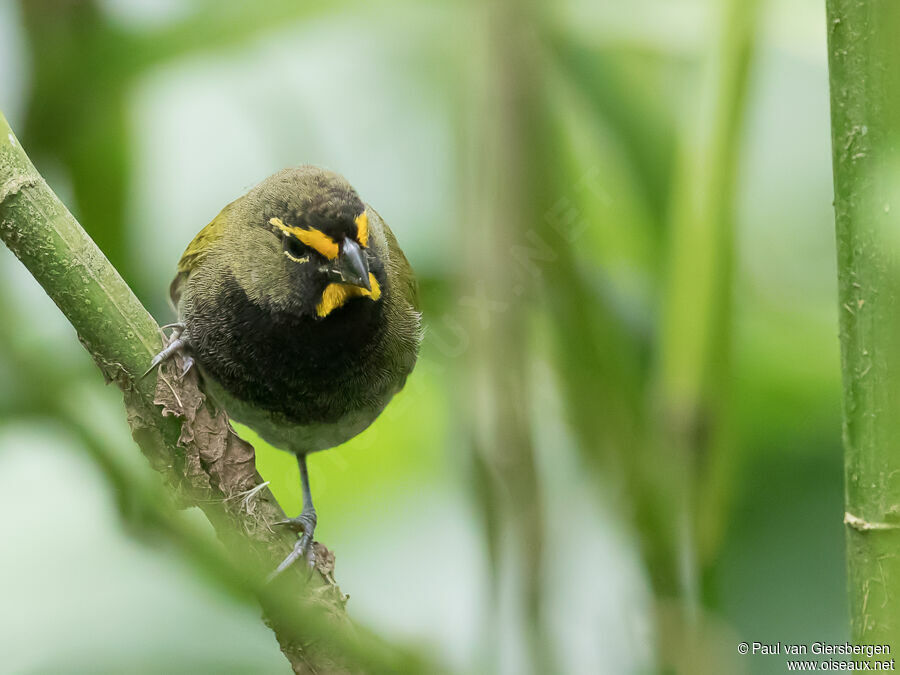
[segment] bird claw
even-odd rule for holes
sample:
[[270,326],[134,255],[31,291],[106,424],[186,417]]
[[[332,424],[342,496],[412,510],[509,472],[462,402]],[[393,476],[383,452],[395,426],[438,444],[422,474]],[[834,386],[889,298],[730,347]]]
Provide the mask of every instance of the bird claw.
[[176,322],[174,323],[170,323],[159,327],[160,332],[165,340],[168,340],[164,332],[169,329],[172,329],[172,339],[178,338],[183,333],[187,326],[182,322]]
[[316,528],[317,518],[315,511],[301,513],[301,514],[294,518],[290,518],[274,523],[275,526],[284,526],[296,533],[307,533],[312,534]]
[[194,358],[189,354],[183,352],[183,366],[180,374],[178,379],[183,379],[188,373],[194,364]]
[[313,536],[317,520],[315,511],[300,513],[299,516],[274,523],[277,526],[284,526],[301,535],[291,552],[268,577],[267,581],[271,581],[300,558],[305,557],[310,571],[315,567],[315,553],[313,545]]
[[[152,360],[148,368],[141,377],[143,379],[153,371],[157,366],[173,357],[177,353],[183,354],[183,366],[180,378],[183,378],[194,364],[194,360],[190,355],[185,353],[187,346],[186,338],[183,337],[186,327],[183,323],[166,324],[160,328],[165,346]],[[167,337],[163,331],[168,328],[173,328],[171,336]]]

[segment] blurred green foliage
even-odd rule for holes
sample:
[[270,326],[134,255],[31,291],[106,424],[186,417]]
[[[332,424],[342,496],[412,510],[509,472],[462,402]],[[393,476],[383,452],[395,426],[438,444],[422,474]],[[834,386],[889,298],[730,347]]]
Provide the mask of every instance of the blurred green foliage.
[[[337,575],[352,614],[390,636],[428,643],[456,671],[526,672],[552,666],[564,672],[703,672],[667,647],[684,635],[670,618],[693,619],[695,647],[711,656],[705,672],[784,672],[781,660],[735,656],[737,641],[839,640],[847,637],[841,525],[839,387],[823,13],[816,2],[767,3],[755,23],[739,13],[752,6],[712,0],[530,3],[274,3],[6,0],[0,9],[0,105],[43,174],[162,323],[171,320],[164,293],[182,247],[223,205],[281,166],[310,162],[343,172],[389,222],[421,278],[427,333],[420,362],[406,389],[367,433],[310,461],[321,540],[337,553]],[[103,387],[56,312],[7,254],[0,263],[0,429],[27,429],[25,434],[0,436],[0,463],[28,487],[3,497],[7,515],[25,491],[48,505],[39,518],[5,525],[22,543],[52,536],[58,461],[38,431],[50,420],[77,445],[87,443],[72,424],[64,393]],[[259,668],[235,660],[234,672],[276,671],[279,654],[247,608],[228,608],[164,546],[145,553],[184,577],[183,605],[141,607],[154,588],[171,588],[170,571],[137,575],[108,547],[98,549],[94,564],[119,585],[139,589],[131,609],[102,622],[111,642],[139,645],[142,637],[116,631],[122,623],[145,626],[163,649],[189,627],[172,617],[190,607],[196,625],[230,616],[217,638],[198,631],[198,657],[183,661],[185,672],[220,672],[223,642],[270,656]],[[300,508],[294,458],[256,442],[259,469],[289,514]],[[137,648],[115,656],[88,634],[85,648],[68,662],[74,671],[160,669]],[[29,590],[14,597],[58,612],[81,600],[52,589],[25,567],[0,582]],[[123,457],[138,452],[123,437],[114,402],[101,392],[84,397],[86,413],[114,428]],[[676,346],[696,347],[695,313],[708,310],[717,337],[688,362]],[[49,635],[15,645],[21,670],[41,670]],[[701,395],[666,385],[666,367],[693,368]],[[65,494],[66,503],[96,503],[97,479]],[[529,665],[529,630],[541,635],[542,666]],[[496,344],[498,334],[516,342],[508,353]],[[725,419],[727,434],[710,434]]]

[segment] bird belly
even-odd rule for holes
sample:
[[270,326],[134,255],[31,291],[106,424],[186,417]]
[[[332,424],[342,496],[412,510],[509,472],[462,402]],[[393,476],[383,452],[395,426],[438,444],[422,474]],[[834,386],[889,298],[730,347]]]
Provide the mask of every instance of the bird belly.
[[225,410],[231,419],[249,427],[273,447],[297,454],[306,454],[331,448],[346,442],[370,426],[389,402],[395,392],[391,392],[377,405],[348,410],[336,421],[301,423],[288,419],[284,414],[260,408],[234,397],[201,368],[204,384],[204,390],[216,404]]

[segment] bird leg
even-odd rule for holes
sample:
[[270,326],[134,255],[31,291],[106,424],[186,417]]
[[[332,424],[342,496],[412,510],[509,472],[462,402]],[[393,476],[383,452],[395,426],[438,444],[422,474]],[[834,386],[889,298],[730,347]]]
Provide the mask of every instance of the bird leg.
[[314,533],[317,521],[316,511],[313,505],[306,462],[306,455],[302,454],[297,456],[300,473],[303,501],[302,511],[297,517],[288,519],[275,523],[275,525],[282,525],[301,535],[290,554],[284,559],[269,577],[269,581],[292,565],[299,558],[305,556],[310,567],[315,565],[315,554],[312,546]]
[[181,354],[183,358],[183,366],[181,376],[183,378],[193,365],[194,361],[193,357],[185,351],[188,345],[186,336],[184,335],[186,328],[185,323],[174,323],[163,326],[160,330],[163,331],[168,328],[172,328],[172,334],[168,338],[163,334],[165,346],[152,360],[149,367],[142,377],[146,377],[151,372],[159,365],[171,358],[177,353]]

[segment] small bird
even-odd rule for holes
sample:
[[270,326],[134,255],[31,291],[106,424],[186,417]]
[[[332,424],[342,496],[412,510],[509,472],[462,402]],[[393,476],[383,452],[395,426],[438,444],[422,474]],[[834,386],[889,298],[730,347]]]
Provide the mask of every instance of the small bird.
[[293,551],[277,568],[275,575],[301,557],[314,558],[311,545],[317,520],[311,494],[306,458],[310,453],[338,446],[366,429],[404,385],[415,364],[421,336],[416,279],[390,228],[341,175],[311,166],[302,166],[277,172],[227,206],[191,241],[181,258],[169,292],[178,316],[169,345],[153,359],[148,372],[177,352],[184,354],[184,372],[196,362],[205,392],[235,420],[247,425],[273,446],[297,455],[304,505],[299,516],[282,522],[300,535]]

